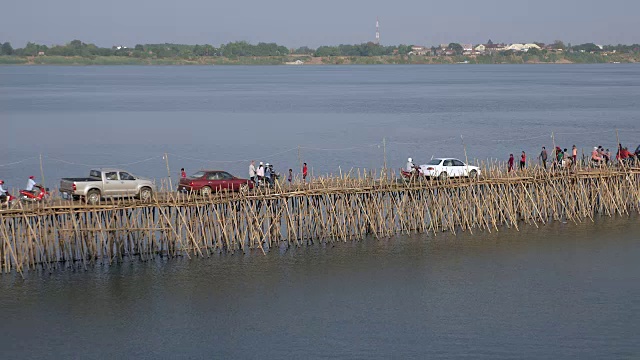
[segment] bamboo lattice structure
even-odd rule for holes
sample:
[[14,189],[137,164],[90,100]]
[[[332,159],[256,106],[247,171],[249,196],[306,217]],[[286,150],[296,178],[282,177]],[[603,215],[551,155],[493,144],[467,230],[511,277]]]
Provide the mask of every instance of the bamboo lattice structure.
[[106,201],[94,206],[68,201],[58,201],[31,207],[0,212],[0,266],[3,272],[20,272],[40,268],[51,270],[60,266],[81,266],[85,268],[97,264],[111,264],[127,258],[136,258],[144,261],[161,257],[207,257],[213,254],[256,251],[263,253],[282,247],[297,247],[320,243],[355,241],[368,237],[383,238],[398,234],[423,233],[497,231],[504,227],[517,229],[524,224],[537,226],[559,220],[578,223],[599,216],[627,215],[640,212],[640,169],[624,168],[585,169],[546,171],[538,167],[509,174],[494,164],[484,167],[482,178],[438,181],[424,179],[404,181],[389,173],[379,174],[368,171],[358,171],[316,179],[311,183],[288,186],[278,184],[273,188],[257,189],[246,194],[214,194],[211,198],[169,192],[156,194],[151,204],[134,201]]

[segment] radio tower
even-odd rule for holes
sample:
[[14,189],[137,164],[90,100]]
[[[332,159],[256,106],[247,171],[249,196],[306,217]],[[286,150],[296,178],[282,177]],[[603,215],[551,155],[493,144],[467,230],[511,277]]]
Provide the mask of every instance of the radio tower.
[[376,25],[375,42],[377,44],[379,44],[380,40],[379,23],[378,16],[376,19]]

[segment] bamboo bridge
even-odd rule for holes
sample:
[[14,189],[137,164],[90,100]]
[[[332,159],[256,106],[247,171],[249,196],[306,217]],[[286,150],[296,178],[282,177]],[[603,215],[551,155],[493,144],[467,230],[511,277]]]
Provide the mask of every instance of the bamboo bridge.
[[105,202],[92,206],[72,201],[56,201],[41,205],[0,212],[0,267],[3,272],[22,272],[35,269],[52,270],[61,266],[87,267],[98,264],[113,264],[129,258],[145,261],[163,257],[207,257],[215,253],[251,252],[266,253],[272,249],[305,246],[311,244],[356,241],[369,237],[380,238],[401,234],[419,233],[500,231],[503,227],[516,229],[527,224],[537,227],[555,220],[581,222],[599,216],[629,215],[640,212],[640,168],[617,168],[551,171],[535,169],[509,173],[495,169],[484,169],[482,178],[438,181],[424,180],[401,181],[394,176],[346,175],[316,179],[312,183],[255,190],[244,194],[217,194],[207,198],[194,195],[186,196],[170,192],[156,194],[152,202],[121,201]]

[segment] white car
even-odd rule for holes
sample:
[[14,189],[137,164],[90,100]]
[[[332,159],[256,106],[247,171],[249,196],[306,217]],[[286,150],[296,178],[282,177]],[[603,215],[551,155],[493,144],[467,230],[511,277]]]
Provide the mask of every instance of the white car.
[[419,166],[421,174],[427,177],[445,179],[445,178],[464,177],[475,178],[479,176],[481,171],[478,167],[465,164],[464,162],[454,158],[434,158],[424,165]]

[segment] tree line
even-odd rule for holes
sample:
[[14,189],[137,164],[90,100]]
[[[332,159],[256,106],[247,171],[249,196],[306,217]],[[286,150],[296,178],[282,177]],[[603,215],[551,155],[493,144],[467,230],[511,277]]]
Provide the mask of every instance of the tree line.
[[[131,48],[120,46],[115,46],[108,48],[99,47],[94,44],[88,44],[78,40],[74,40],[64,45],[47,46],[30,42],[23,48],[14,49],[9,42],[0,43],[0,55],[27,56],[36,56],[40,54],[52,56],[77,56],[84,57],[107,56],[125,56],[143,58],[184,58],[214,56],[232,58],[249,56],[256,57],[302,55],[322,57],[341,56],[364,56],[408,55],[412,50],[412,45],[400,45],[384,46],[371,42],[359,44],[343,44],[335,46],[321,46],[315,49],[305,46],[293,49],[274,43],[259,43],[254,45],[244,41],[234,42],[223,44],[218,47],[208,44],[185,45],[181,44],[138,44]],[[588,52],[615,51],[621,53],[640,53],[640,45],[636,44],[628,45],[608,45],[601,47],[593,43],[588,43],[577,45],[565,44],[557,39],[550,47],[567,51]],[[462,46],[457,43],[449,43],[447,49],[458,55],[462,54]],[[435,55],[436,46],[430,49]],[[544,43],[534,42],[542,47]],[[533,54],[538,51],[533,48]]]

